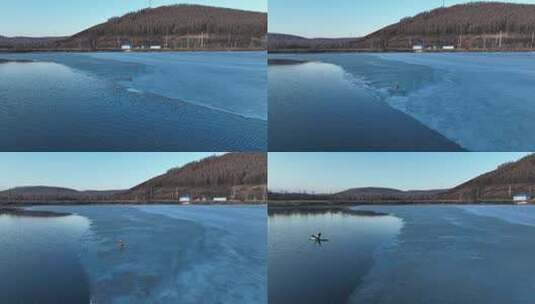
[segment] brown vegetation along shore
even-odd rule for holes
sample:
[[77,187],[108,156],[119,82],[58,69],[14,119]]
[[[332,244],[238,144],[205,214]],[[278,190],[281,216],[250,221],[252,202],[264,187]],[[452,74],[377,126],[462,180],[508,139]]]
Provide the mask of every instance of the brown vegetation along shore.
[[0,215],[24,216],[31,217],[59,217],[71,215],[69,213],[55,212],[49,211],[29,210],[20,208],[8,207],[0,207]]
[[439,8],[421,13],[412,17],[403,18],[397,23],[385,27],[364,37],[354,38],[326,39],[309,39],[297,36],[278,34],[269,34],[268,48],[269,52],[399,52],[418,51],[441,52],[474,51],[480,52],[529,51],[535,50],[535,5],[531,4],[503,3],[499,2],[476,2]]
[[371,210],[354,210],[347,207],[349,206],[340,205],[324,206],[285,206],[275,205],[277,206],[270,205],[268,209],[268,214],[271,215],[281,215],[279,214],[289,215],[297,213],[298,214],[313,214],[336,213],[341,213],[349,215],[364,216],[384,216],[389,215],[386,213],[373,211]]

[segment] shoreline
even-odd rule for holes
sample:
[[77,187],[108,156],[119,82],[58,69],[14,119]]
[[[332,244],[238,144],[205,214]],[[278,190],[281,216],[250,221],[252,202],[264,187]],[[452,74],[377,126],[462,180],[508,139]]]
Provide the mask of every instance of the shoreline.
[[269,201],[268,205],[270,209],[275,208],[287,209],[288,208],[323,208],[328,209],[334,207],[370,206],[398,206],[435,205],[506,205],[519,206],[512,201],[502,200],[491,200],[483,202],[448,200],[413,200],[404,202],[400,201],[387,200],[381,201],[339,201],[319,200],[315,201],[309,200],[295,200],[291,201]]
[[204,206],[221,205],[266,205],[267,201],[251,201],[247,202],[241,201],[213,202],[208,201],[198,202],[191,202],[186,204],[175,201],[164,200],[150,201],[136,201],[120,200],[98,201],[77,201],[73,200],[67,201],[56,201],[52,200],[44,202],[40,201],[33,201],[4,202],[0,202],[0,209],[8,207],[14,207],[45,206],[88,206],[111,205],[166,205],[189,206],[193,206],[200,205]]
[[0,207],[0,216],[3,215],[19,216],[32,217],[48,218],[51,217],[62,217],[72,215],[71,213],[66,213],[49,211],[45,211],[29,210],[21,208],[15,207]]
[[381,54],[394,53],[413,53],[417,54],[432,53],[528,53],[535,52],[535,49],[500,50],[465,49],[453,50],[433,50],[415,51],[411,49],[399,49],[385,50],[363,49],[284,49],[270,50],[268,47],[268,54],[307,54],[334,53],[377,53]]
[[159,50],[149,49],[135,49],[126,51],[121,49],[99,49],[95,50],[73,49],[0,49],[0,54],[5,53],[40,53],[38,52],[47,53],[94,53],[107,52],[130,53],[168,53],[175,52],[179,53],[184,52],[248,52],[267,51],[266,48],[235,48],[230,49],[226,48],[215,48],[213,49],[163,49]]
[[380,212],[369,210],[353,210],[349,208],[351,206],[343,206],[337,205],[335,206],[316,206],[300,207],[288,206],[284,207],[280,206],[276,207],[268,206],[268,215],[277,214],[286,214],[290,215],[294,213],[301,213],[314,214],[330,212],[331,213],[341,213],[349,215],[364,216],[385,216],[389,215],[388,213]]

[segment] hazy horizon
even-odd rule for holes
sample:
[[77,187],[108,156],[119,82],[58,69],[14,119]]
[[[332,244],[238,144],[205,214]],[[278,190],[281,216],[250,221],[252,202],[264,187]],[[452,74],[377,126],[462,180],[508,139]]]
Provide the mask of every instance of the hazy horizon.
[[268,178],[268,188],[272,191],[277,191],[325,193],[334,193],[352,188],[373,187],[392,188],[402,190],[423,190],[448,189],[497,168],[501,164],[519,159],[528,154],[527,152],[509,153],[502,152],[492,153],[487,152],[483,153],[471,152],[417,153],[396,152],[388,153],[357,153],[333,152],[331,153],[269,153]]
[[[294,0],[290,2],[282,0],[269,0],[268,32],[301,36],[308,38],[338,38],[363,37],[391,24],[399,22],[402,18],[411,17],[423,12],[442,7],[442,0],[387,0],[367,1],[364,5],[363,1],[346,0],[324,1]],[[535,4],[535,0],[503,0],[498,2],[530,4]],[[480,1],[450,0],[445,0],[446,6]],[[481,1],[482,2],[496,2],[494,1]]]
[[156,176],[164,173],[168,170],[218,153],[194,153],[187,152],[157,153],[104,152],[93,153],[77,152],[69,153],[65,152],[57,153],[35,152],[37,153],[0,153],[0,191],[17,187],[32,186],[46,186],[70,188],[81,191],[88,190],[117,190],[128,189]]
[[133,0],[129,1],[117,0],[74,1],[60,0],[49,0],[45,1],[33,0],[4,2],[0,14],[0,35],[10,37],[53,37],[70,36],[88,28],[104,22],[113,17],[117,17],[135,11],[149,7],[149,2],[153,2],[151,7],[178,4],[195,4],[264,12],[267,12],[267,0],[184,0],[180,1],[172,0]]

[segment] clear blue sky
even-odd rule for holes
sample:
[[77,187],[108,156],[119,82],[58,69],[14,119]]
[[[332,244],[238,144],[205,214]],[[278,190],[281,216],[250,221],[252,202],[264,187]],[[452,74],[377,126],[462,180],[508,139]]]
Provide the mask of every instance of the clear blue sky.
[[370,186],[396,188],[403,190],[411,190],[442,189],[452,187],[488,171],[496,169],[498,165],[521,158],[528,153],[269,153],[268,177],[270,190],[283,191],[335,192],[355,187],[366,187]]
[[[269,0],[269,32],[278,33],[293,34],[311,38],[316,37],[356,37],[366,35],[387,25],[398,22],[401,18],[413,15],[442,6],[442,0]],[[446,6],[462,3],[472,2],[465,0],[445,0]],[[528,3],[535,4],[535,0],[500,0],[504,2]]]
[[[124,15],[126,13],[148,7],[149,0],[2,0],[0,11],[0,35],[9,36],[28,36],[32,37],[43,36],[62,36],[71,35],[94,25],[104,22],[111,17]],[[172,4],[185,3],[190,3],[267,12],[267,0],[152,0],[152,7]]]
[[82,190],[96,190],[127,189],[157,175],[164,173],[169,169],[209,156],[215,153],[0,153],[0,190],[4,190],[12,187],[34,185],[58,186]]

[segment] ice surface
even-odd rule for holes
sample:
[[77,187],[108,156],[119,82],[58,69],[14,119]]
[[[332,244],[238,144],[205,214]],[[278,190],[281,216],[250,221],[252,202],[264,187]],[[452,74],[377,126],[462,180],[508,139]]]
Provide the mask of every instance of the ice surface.
[[94,58],[113,60],[123,62],[139,64],[145,66],[147,72],[134,77],[129,85],[136,90],[148,92],[210,108],[228,112],[248,117],[267,120],[267,92],[266,56],[265,52],[241,52],[237,53],[225,52],[199,52],[193,53],[185,52],[183,53],[93,53],[89,55]]
[[397,107],[412,115],[427,125],[470,150],[477,151],[516,151],[533,150],[535,146],[535,119],[535,100],[533,96],[535,92],[535,56],[531,53],[504,53],[488,54],[387,54],[379,56],[385,59],[424,66],[432,68],[437,79],[436,83],[411,92]]
[[492,217],[509,222],[515,224],[520,224],[532,226],[535,226],[535,208],[532,206],[465,206],[467,207],[462,207],[464,210],[476,215],[483,216]]
[[[360,285],[356,287],[350,303],[394,303],[398,304],[439,303],[480,304],[505,303],[531,303],[533,299],[532,289],[535,284],[535,266],[532,262],[535,251],[535,227],[517,224],[488,216],[480,216],[466,210],[476,210],[484,212],[486,207],[427,206],[389,207],[362,207],[371,210],[389,212],[403,220],[404,224],[394,246],[380,250],[376,253],[374,266]],[[509,207],[495,206],[488,209],[497,214],[508,214],[512,212]],[[534,214],[535,208],[521,208],[514,212],[523,212]]]

